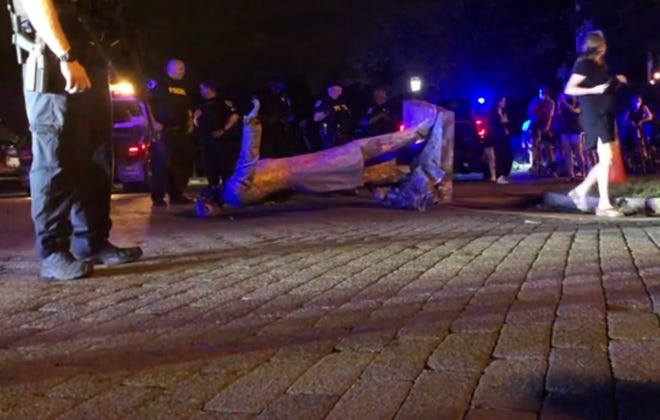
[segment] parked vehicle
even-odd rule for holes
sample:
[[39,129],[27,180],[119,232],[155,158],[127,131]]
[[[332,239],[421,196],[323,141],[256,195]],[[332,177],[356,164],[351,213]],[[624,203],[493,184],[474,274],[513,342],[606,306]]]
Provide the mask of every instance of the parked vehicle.
[[3,119],[0,118],[0,175],[4,178],[13,178],[20,179],[23,172],[21,166],[20,156],[25,147],[29,147],[29,143],[26,138],[22,137],[9,128]]
[[454,99],[454,100],[441,101],[440,105],[454,112],[455,116],[454,162],[454,173],[462,174],[477,173],[484,173],[487,169],[483,155],[484,148],[483,143],[488,132],[487,119],[479,113],[475,113],[473,107],[472,102],[467,100]]
[[113,128],[112,133],[114,168],[114,181],[123,185],[124,191],[149,191],[151,184],[150,155],[151,143],[155,134],[149,115],[146,103],[136,96],[132,85],[125,82],[111,85],[113,116]]
[[[150,154],[151,143],[155,135],[146,103],[136,96],[133,86],[128,83],[119,83],[110,85],[111,93],[113,117],[112,139],[113,165],[113,181],[122,185],[124,191],[136,192],[149,190],[151,185]],[[19,171],[22,185],[29,190],[29,172],[32,161],[31,145],[28,140],[18,148]]]

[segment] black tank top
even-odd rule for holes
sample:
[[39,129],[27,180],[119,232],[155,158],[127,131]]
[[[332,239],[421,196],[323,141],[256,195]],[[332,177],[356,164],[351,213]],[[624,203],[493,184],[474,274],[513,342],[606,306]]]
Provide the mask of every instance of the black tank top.
[[630,121],[631,121],[636,124],[637,124],[644,119],[645,114],[643,105],[642,107],[641,107],[637,110],[630,110],[629,117]]

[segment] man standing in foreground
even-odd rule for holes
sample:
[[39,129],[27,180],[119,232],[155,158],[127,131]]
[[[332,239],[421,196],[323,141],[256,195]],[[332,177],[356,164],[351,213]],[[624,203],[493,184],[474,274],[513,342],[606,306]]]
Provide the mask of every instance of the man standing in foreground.
[[106,64],[97,45],[91,45],[101,38],[92,34],[93,29],[88,22],[97,11],[94,1],[88,1],[84,7],[73,0],[14,0],[15,14],[21,22],[19,27],[13,26],[16,35],[32,41],[34,45],[23,65],[23,77],[26,108],[32,136],[33,161],[30,176],[30,184],[32,199],[32,216],[35,227],[37,252],[41,258],[41,277],[61,280],[69,280],[92,275],[94,263],[112,265],[133,262],[143,254],[139,247],[119,248],[109,242],[111,181],[111,137],[112,121]]

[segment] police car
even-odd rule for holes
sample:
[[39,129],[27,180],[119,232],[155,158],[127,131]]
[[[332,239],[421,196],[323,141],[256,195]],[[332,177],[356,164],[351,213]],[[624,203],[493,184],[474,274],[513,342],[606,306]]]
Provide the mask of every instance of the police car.
[[121,82],[110,85],[113,115],[113,127],[112,134],[114,165],[114,181],[122,185],[125,192],[149,191],[151,183],[150,158],[150,148],[154,133],[146,103],[137,97],[133,85],[127,82]]
[[[113,119],[112,140],[113,154],[113,181],[122,185],[124,191],[132,192],[149,191],[151,184],[150,155],[151,142],[155,133],[149,115],[146,103],[139,99],[132,84],[125,82],[110,84]],[[20,178],[22,186],[29,191],[29,173],[32,161],[32,155],[29,142],[26,146],[19,149],[18,154],[20,165]]]
[[25,138],[20,136],[16,133],[6,124],[4,120],[0,116],[0,177],[4,179],[5,178],[18,179],[22,173],[21,169],[20,152],[24,149],[27,142]]

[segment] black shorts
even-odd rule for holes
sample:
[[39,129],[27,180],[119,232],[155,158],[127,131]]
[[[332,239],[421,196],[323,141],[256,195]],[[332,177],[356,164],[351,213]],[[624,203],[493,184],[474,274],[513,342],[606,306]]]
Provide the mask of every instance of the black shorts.
[[608,114],[602,114],[593,120],[585,119],[581,120],[585,135],[585,146],[586,150],[593,150],[597,148],[599,138],[602,143],[609,143],[615,141],[616,129],[615,116]]
[[531,135],[533,140],[542,142],[547,143],[554,143],[554,137],[550,129],[548,129],[546,124],[533,123],[531,127]]

